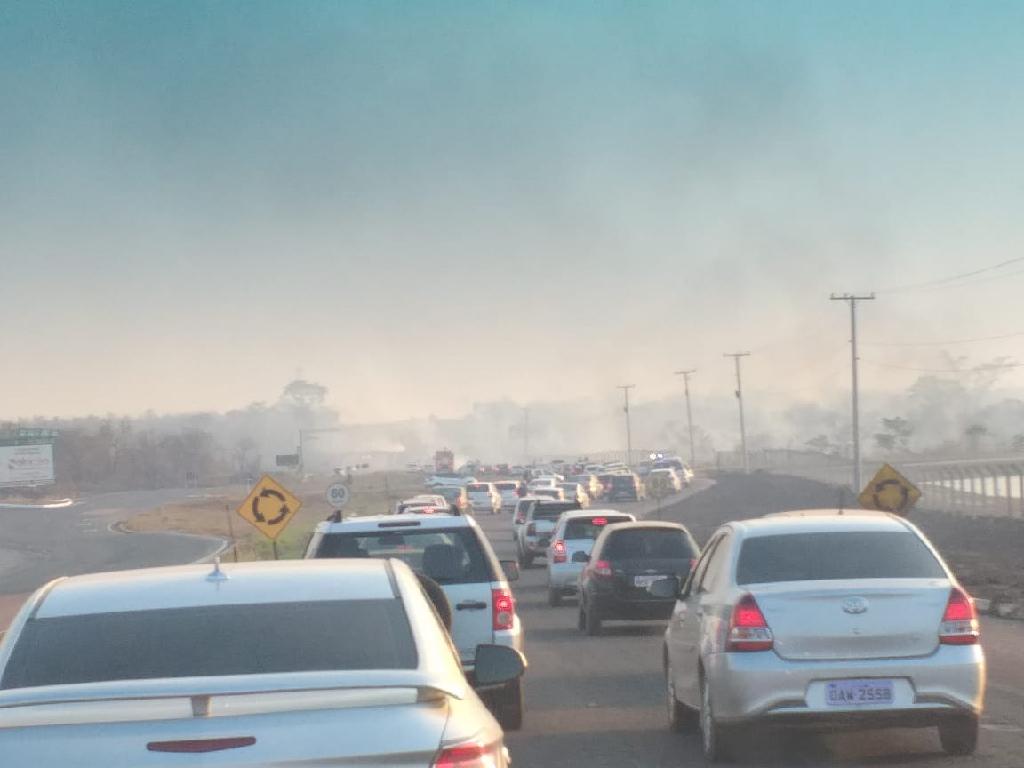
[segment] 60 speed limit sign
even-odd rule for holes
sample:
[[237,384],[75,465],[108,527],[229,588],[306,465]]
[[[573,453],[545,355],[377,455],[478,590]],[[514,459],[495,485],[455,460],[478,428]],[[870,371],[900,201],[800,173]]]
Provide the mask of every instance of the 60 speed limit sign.
[[327,488],[326,493],[326,499],[328,503],[333,509],[340,510],[347,504],[350,498],[350,493],[347,487],[341,483],[334,483]]

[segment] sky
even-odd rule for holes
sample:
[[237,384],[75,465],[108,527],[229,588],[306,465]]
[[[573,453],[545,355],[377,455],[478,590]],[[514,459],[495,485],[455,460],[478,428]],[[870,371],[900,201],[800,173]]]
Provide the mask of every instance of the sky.
[[[849,387],[849,310],[829,293],[879,291],[859,312],[863,387],[878,392],[903,389],[923,371],[950,368],[949,353],[975,363],[1016,355],[1024,336],[950,345],[935,342],[1024,333],[1024,263],[937,285],[913,286],[1024,257],[1024,99],[1022,95],[1024,3],[747,2],[19,2],[0,0],[0,355],[0,418],[220,410],[273,399],[296,374],[322,383],[345,420],[371,421],[464,414],[474,401],[619,398],[618,384],[634,384],[637,402],[679,393],[679,368],[696,368],[695,393],[728,393],[734,388],[732,363],[723,353],[745,351],[744,387],[775,399],[830,400]],[[1003,382],[1020,387],[1024,374],[1009,368]]]

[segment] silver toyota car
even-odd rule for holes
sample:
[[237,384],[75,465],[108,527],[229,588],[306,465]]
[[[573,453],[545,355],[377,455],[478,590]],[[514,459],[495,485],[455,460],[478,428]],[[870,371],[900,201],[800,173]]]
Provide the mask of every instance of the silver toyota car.
[[[246,563],[221,566],[195,565],[80,576],[49,583],[27,601],[0,647],[0,749],[3,765],[57,768],[200,766],[424,766],[507,766],[502,730],[464,677],[457,653],[411,569],[396,560],[368,559]],[[476,649],[477,684],[504,685],[523,671],[523,659],[513,648],[489,645]]]
[[705,756],[710,762],[726,758],[739,735],[737,726],[753,723],[833,727],[938,726],[942,747],[950,754],[968,754],[975,749],[984,694],[985,664],[973,602],[936,551],[916,527],[895,515],[857,511],[819,510],[784,513],[724,525],[711,537],[689,578],[680,588],[674,578],[654,584],[655,592],[677,592],[677,602],[665,635],[664,658],[670,726],[677,730],[699,724]]

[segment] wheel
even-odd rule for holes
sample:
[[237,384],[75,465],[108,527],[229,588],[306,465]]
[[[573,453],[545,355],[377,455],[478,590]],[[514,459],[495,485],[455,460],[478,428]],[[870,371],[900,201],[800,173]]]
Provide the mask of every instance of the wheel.
[[529,568],[532,564],[534,557],[532,554],[520,553],[518,559],[520,567],[523,569]]
[[584,631],[586,625],[585,612],[583,608],[583,602],[581,597],[580,606],[578,612],[578,628],[580,631]]
[[701,696],[700,725],[703,756],[707,762],[714,763],[728,760],[731,754],[731,742],[728,731],[719,724],[714,716],[709,689],[702,674],[700,684]]
[[521,681],[517,679],[491,694],[491,705],[493,714],[504,730],[509,731],[521,730],[524,717],[524,698]]
[[942,748],[947,754],[960,756],[972,754],[976,749],[979,731],[979,721],[977,716],[969,716],[961,717],[939,725],[939,735]]
[[668,721],[669,729],[674,732],[683,732],[692,730],[697,721],[696,714],[692,709],[679,702],[675,694],[673,674],[670,665],[666,662],[665,668],[666,682],[666,694]]
[[597,611],[593,606],[588,606],[584,613],[584,631],[589,636],[600,636],[602,629],[602,620]]
[[559,607],[562,603],[562,593],[559,589],[549,588],[548,591],[548,604],[552,607]]

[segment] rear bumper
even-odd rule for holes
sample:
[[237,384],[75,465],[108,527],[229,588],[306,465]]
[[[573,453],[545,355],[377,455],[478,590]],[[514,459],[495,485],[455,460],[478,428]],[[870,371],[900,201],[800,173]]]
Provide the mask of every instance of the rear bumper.
[[602,619],[617,620],[666,620],[671,617],[675,604],[674,600],[629,599],[610,594],[599,594],[592,595],[591,604],[596,608]]
[[578,584],[579,576],[585,566],[581,563],[561,563],[557,564],[549,564],[548,569],[548,585],[550,589],[556,589],[574,593],[578,590]]
[[546,555],[550,540],[550,533],[536,536],[523,536],[523,549],[528,553],[536,555]]
[[[705,657],[705,670],[716,714],[724,723],[756,720],[781,724],[817,726],[823,724],[852,727],[933,725],[951,717],[982,713],[985,683],[985,661],[981,646],[941,646],[928,657],[850,661],[793,661],[781,659],[774,651],[749,653],[715,653]],[[880,678],[894,680],[894,700],[893,704],[838,707],[826,705],[824,693],[826,680]]]

